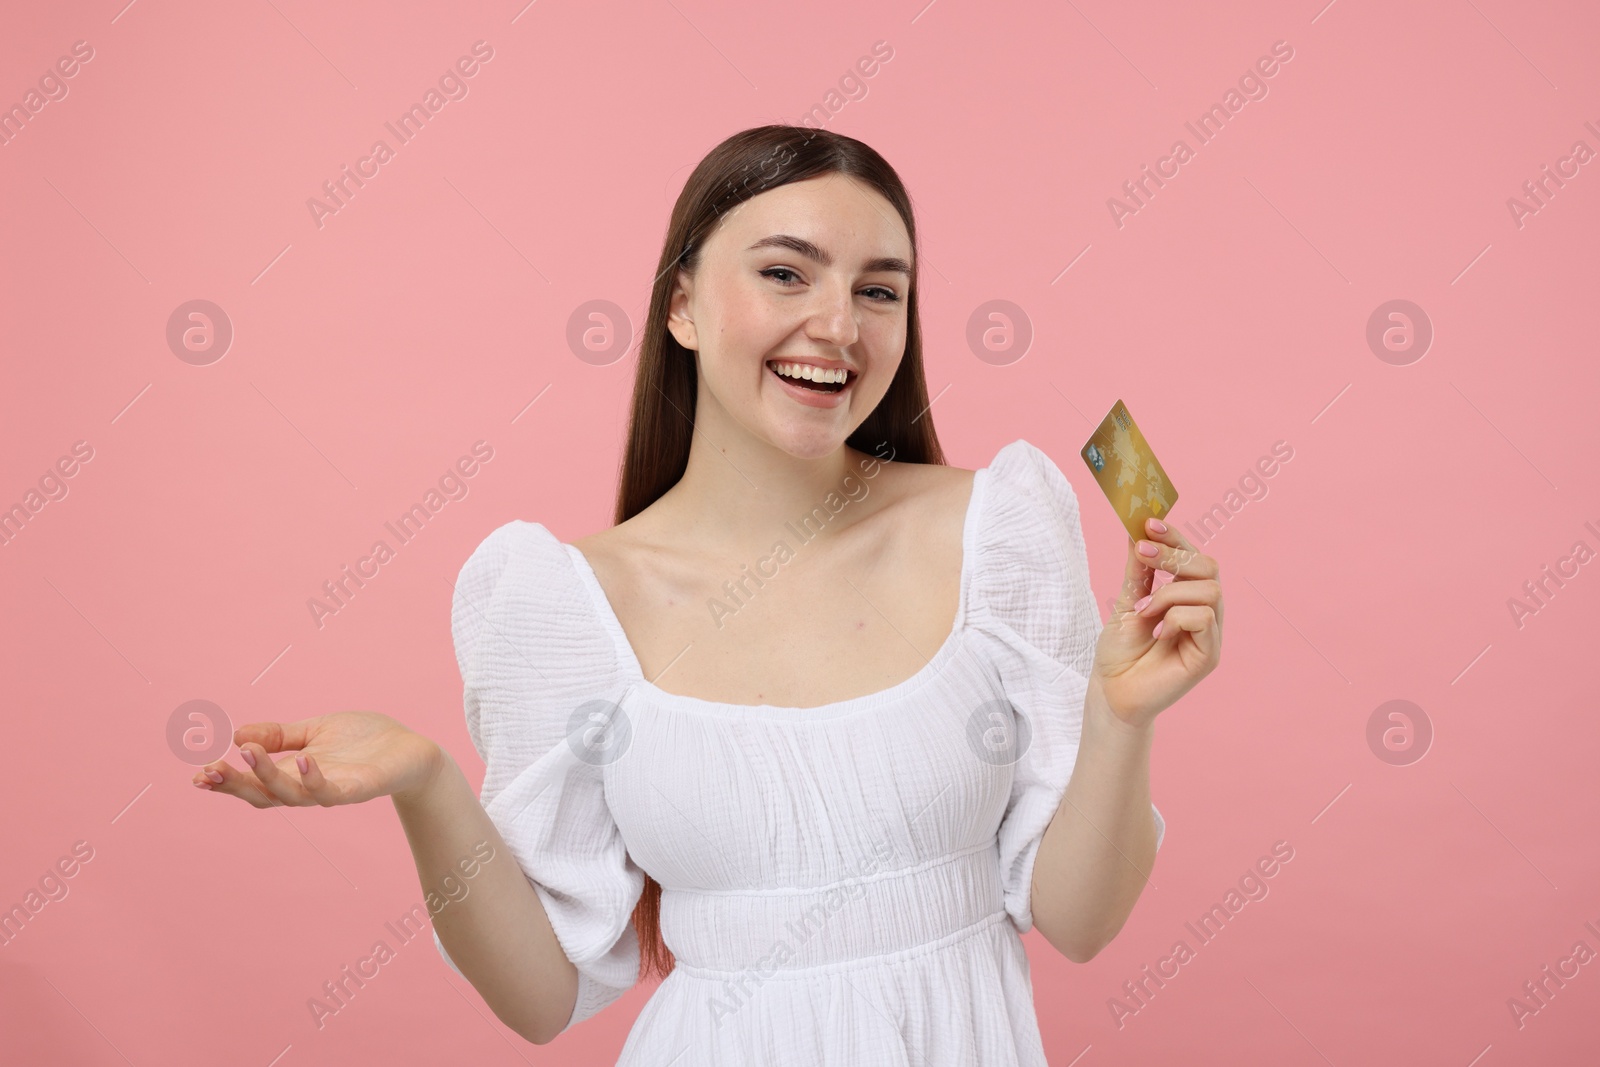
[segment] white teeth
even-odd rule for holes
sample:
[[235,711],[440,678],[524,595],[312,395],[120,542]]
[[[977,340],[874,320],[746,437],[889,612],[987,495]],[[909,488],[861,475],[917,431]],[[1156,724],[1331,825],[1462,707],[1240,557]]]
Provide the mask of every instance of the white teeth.
[[848,377],[848,373],[845,369],[833,370],[825,370],[798,363],[774,362],[769,365],[781,376],[815,381],[823,384],[836,383],[844,383]]

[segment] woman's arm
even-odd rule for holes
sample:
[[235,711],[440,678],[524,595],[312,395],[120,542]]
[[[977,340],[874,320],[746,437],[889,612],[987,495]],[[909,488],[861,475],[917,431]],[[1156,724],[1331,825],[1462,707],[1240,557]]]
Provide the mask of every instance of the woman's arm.
[[[578,973],[557,940],[544,906],[453,758],[435,742],[380,712],[347,711],[290,722],[266,721],[244,724],[233,733],[245,771],[220,758],[195,773],[191,781],[204,790],[236,796],[255,807],[345,805],[391,796],[413,852],[425,900],[446,886],[445,878],[465,873],[461,865],[479,864],[470,889],[433,915],[433,926],[452,961],[505,1024],[532,1043],[546,1043],[562,1031],[572,1016],[578,992]],[[484,860],[485,841],[494,851]]]
[[1132,726],[1111,712],[1095,676],[1091,677],[1085,704],[1082,734],[1076,762],[1065,793],[1037,851],[1030,893],[1034,925],[1051,945],[1075,963],[1087,962],[1117,935],[1134,907],[1154,863],[1157,839],[1150,792],[1149,767],[1153,725]]
[[[1154,719],[1218,666],[1224,612],[1218,560],[1197,551],[1184,536],[1158,520],[1149,519],[1147,540],[1129,541],[1123,584],[1112,615],[1100,632],[1087,685],[1078,754],[1072,776],[1038,850],[1030,889],[1035,924],[1051,944],[1074,962],[1087,962],[1119,932],[1139,897],[1153,864],[1158,841],[1148,779]],[[1158,569],[1174,578],[1156,590],[1153,580]]]
[[557,940],[545,908],[453,758],[439,746],[439,763],[431,778],[415,789],[393,793],[394,805],[411,847],[424,895],[441,894],[447,876],[460,880],[460,862],[474,856],[474,847],[487,840],[494,849],[492,860],[482,864],[466,895],[445,905],[433,918],[434,929],[450,958],[503,1023],[530,1042],[544,1045],[564,1029],[571,1016],[578,993],[578,973]]

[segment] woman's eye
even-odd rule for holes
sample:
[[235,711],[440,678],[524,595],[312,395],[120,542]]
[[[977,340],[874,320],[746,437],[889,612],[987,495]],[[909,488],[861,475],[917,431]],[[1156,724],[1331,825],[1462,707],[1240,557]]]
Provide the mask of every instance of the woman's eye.
[[[770,268],[760,272],[763,277],[772,277],[777,280],[775,276],[781,274],[793,277],[795,273],[787,268]],[[780,281],[781,284],[787,287],[790,283]]]
[[[784,287],[790,287],[799,282],[783,280],[780,275],[790,279],[795,278],[795,272],[788,268],[777,267],[763,270],[759,272],[762,276],[771,278]],[[866,292],[881,294],[873,297],[877,302],[889,303],[899,301],[898,295],[891,290],[881,286],[872,286]]]

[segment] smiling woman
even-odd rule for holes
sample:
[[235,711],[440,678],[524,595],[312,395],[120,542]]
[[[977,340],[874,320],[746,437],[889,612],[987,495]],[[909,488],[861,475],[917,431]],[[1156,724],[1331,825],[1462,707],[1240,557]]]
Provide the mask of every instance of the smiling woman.
[[[1105,626],[1094,603],[1075,491],[1048,454],[1018,438],[977,471],[946,466],[929,411],[918,310],[917,234],[909,196],[890,164],[863,142],[827,131],[765,125],[730,136],[697,165],[673,208],[644,325],[612,527],[568,544],[540,523],[514,518],[491,530],[459,571],[451,618],[468,734],[485,767],[479,793],[443,748],[383,715],[360,711],[242,727],[235,736],[251,774],[218,762],[195,782],[256,804],[342,804],[391,794],[426,888],[474,841],[505,846],[516,863],[485,867],[471,895],[435,917],[437,949],[515,1032],[541,1044],[599,1013],[644,979],[663,979],[634,1022],[618,1064],[930,1063],[1026,1067],[1046,1065],[1022,935],[1032,929],[1074,962],[1090,959],[1119,931],[1141,893],[1165,828],[1148,792],[1152,719],[1216,665],[1222,612],[1214,562],[1164,526],[1129,544],[1124,587]],[[727,578],[769,551],[821,499],[828,510],[774,580],[741,597],[736,627],[705,611]],[[850,479],[885,455],[870,492],[852,493]],[[1175,579],[1151,592],[1158,568]]]

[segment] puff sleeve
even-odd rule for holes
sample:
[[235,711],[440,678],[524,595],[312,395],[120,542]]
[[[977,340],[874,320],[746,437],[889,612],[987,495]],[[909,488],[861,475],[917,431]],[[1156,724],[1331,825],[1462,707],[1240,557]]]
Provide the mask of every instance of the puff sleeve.
[[[463,701],[469,737],[486,766],[480,800],[544,906],[562,948],[580,973],[577,1000],[565,1030],[602,1010],[636,983],[639,963],[638,939],[630,918],[643,889],[643,873],[630,859],[605,797],[603,770],[579,741],[600,701],[615,701],[620,695],[615,651],[584,610],[585,593],[564,554],[564,546],[541,525],[518,520],[499,527],[485,538],[460,570],[452,605],[452,633],[464,687]],[[434,942],[444,960],[458,972],[435,932]]]
[[[1047,454],[1020,438],[1000,450],[991,464],[977,546],[979,563],[973,578],[972,625],[992,635],[1003,690],[1015,716],[1020,752],[998,838],[1005,907],[1020,933],[1032,929],[1031,880],[1039,846],[1066,789],[1078,754],[1089,674],[1102,624],[1092,590],[1076,495],[1070,483]],[[1159,848],[1165,829],[1164,819],[1152,804]]]

